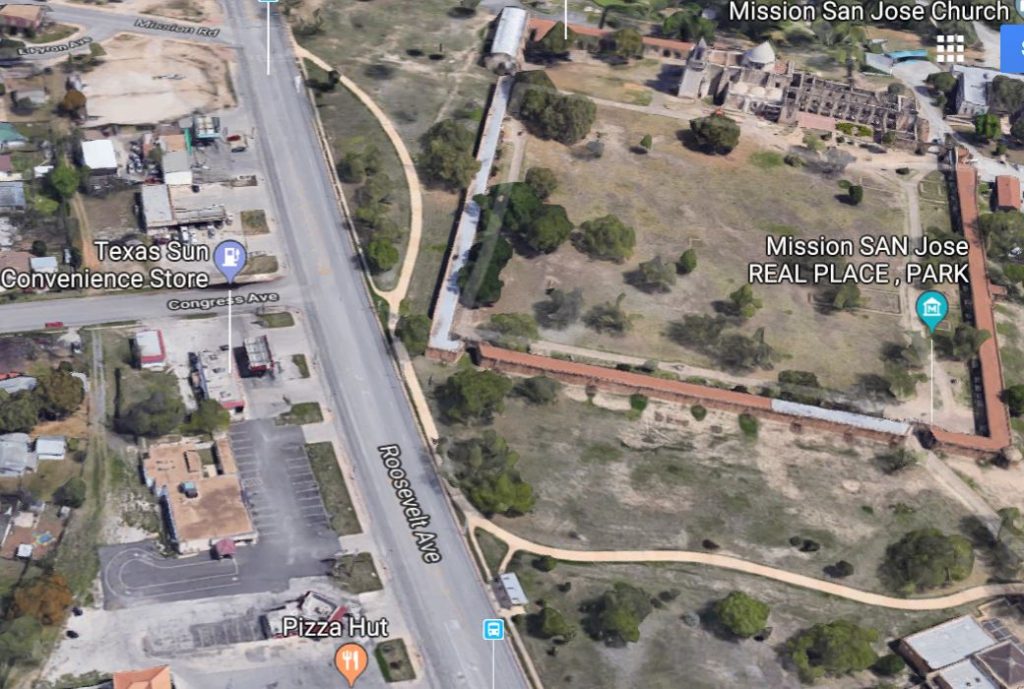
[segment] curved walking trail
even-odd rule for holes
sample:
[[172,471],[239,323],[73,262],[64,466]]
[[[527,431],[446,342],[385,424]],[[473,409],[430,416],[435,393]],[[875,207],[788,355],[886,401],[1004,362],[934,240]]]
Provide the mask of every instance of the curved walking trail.
[[753,575],[872,606],[909,611],[934,611],[957,607],[978,601],[1000,596],[1024,593],[1024,583],[982,585],[942,596],[923,598],[901,598],[874,593],[760,564],[732,556],[692,551],[647,550],[603,551],[583,551],[551,547],[532,542],[513,534],[474,512],[472,507],[459,498],[459,506],[464,510],[469,533],[478,528],[504,541],[509,548],[498,570],[503,572],[516,551],[525,551],[538,555],[546,555],[568,562],[628,564],[633,563],[643,564],[657,562],[706,565]]
[[401,162],[410,198],[410,225],[407,247],[396,285],[391,290],[385,291],[373,286],[374,291],[388,302],[391,314],[397,316],[400,304],[407,292],[420,247],[423,221],[422,190],[413,159],[393,123],[369,95],[365,92],[353,81],[320,57],[293,41],[294,48],[298,57],[307,59],[326,71],[336,71],[339,76],[339,82],[354,95],[371,113],[378,122],[393,146]]

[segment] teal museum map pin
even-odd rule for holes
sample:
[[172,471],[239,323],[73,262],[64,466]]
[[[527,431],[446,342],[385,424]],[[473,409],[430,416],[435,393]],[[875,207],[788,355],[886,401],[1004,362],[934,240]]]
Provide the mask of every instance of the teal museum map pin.
[[935,291],[926,291],[920,295],[916,303],[916,308],[917,314],[920,319],[928,328],[930,333],[934,334],[936,327],[944,320],[948,313],[949,307],[948,301],[942,293]]
[[243,269],[246,263],[247,255],[245,248],[241,243],[235,240],[224,240],[216,247],[214,253],[214,262],[216,267],[225,277],[230,285],[234,282],[236,277]]

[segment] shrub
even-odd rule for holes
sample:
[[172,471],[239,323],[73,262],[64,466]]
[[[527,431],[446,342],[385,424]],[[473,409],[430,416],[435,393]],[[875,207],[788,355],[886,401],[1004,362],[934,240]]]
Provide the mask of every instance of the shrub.
[[771,610],[767,604],[740,591],[733,591],[724,598],[716,602],[714,609],[715,616],[718,622],[733,635],[740,638],[748,638],[765,628]]
[[758,422],[757,418],[747,413],[739,414],[739,425],[742,432],[749,438],[756,437],[758,432]]
[[695,420],[702,421],[706,417],[707,413],[707,409],[701,405],[697,404],[691,407],[691,413]]

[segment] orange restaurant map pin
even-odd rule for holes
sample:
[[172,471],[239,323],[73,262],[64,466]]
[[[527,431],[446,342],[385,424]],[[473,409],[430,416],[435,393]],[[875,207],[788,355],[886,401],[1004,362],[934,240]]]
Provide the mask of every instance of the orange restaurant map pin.
[[366,669],[368,657],[367,651],[360,645],[356,643],[347,643],[338,648],[335,657],[335,665],[339,672],[345,677],[348,682],[350,687],[353,687],[356,680]]

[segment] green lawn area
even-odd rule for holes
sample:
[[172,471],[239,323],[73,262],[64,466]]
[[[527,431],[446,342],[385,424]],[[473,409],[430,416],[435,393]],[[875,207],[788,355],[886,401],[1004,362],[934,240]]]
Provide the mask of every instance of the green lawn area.
[[317,423],[323,421],[323,415],[319,403],[315,402],[303,402],[292,405],[289,411],[282,414],[278,417],[277,422],[280,425],[288,424],[297,425],[303,425],[313,423]]
[[383,676],[387,682],[397,682],[415,679],[415,672],[410,660],[404,640],[400,639],[393,639],[377,644],[374,653]]
[[337,579],[341,587],[352,594],[357,594],[379,590],[383,588],[376,570],[371,553],[366,552],[348,554],[338,558],[331,575]]
[[258,323],[265,328],[280,328],[293,326],[295,323],[293,315],[289,312],[272,312],[260,314],[257,319]]
[[926,231],[933,226],[944,232],[952,232],[952,227],[944,177],[940,171],[932,171],[919,184],[921,219],[922,228]]
[[310,377],[310,371],[307,359],[304,354],[296,354],[292,356],[292,361],[298,370],[301,378],[305,379]]
[[69,37],[76,33],[78,29],[69,25],[54,23],[45,27],[43,31],[31,37],[25,37],[25,41],[29,43],[40,44],[56,42]]
[[338,463],[333,446],[330,442],[306,444],[306,452],[318,485],[321,497],[331,518],[331,526],[338,535],[342,536],[360,533],[362,530],[343,476]]
[[241,211],[240,216],[243,232],[246,236],[261,235],[269,233],[269,228],[266,216],[265,211],[257,209],[255,210],[245,210]]
[[508,547],[504,542],[492,535],[477,528],[475,535],[480,546],[483,556],[492,576],[497,576],[500,564],[508,551]]
[[[675,565],[578,565],[562,562],[549,574],[532,567],[533,555],[523,553],[512,562],[530,600],[542,600],[580,629],[570,642],[558,645],[530,634],[527,618],[517,618],[518,627],[545,686],[566,686],[607,689],[642,687],[646,689],[720,689],[724,687],[771,687],[775,689],[803,689],[798,677],[781,665],[779,654],[786,640],[799,630],[820,622],[847,619],[880,632],[880,639],[873,649],[880,654],[885,652],[885,641],[917,631],[969,610],[910,613],[860,605],[757,578],[710,567]],[[579,628],[584,616],[579,608],[609,590],[616,582],[624,582],[648,592],[656,606],[641,626],[640,642],[614,649],[595,641]],[[763,643],[722,638],[699,621],[707,615],[708,605],[738,589],[770,605],[768,624],[772,629],[770,638]],[[837,689],[880,686],[877,677],[867,672],[850,677],[821,680],[817,685]],[[539,610],[533,603],[526,608],[531,615]]]
[[271,274],[276,273],[279,269],[279,262],[276,256],[268,254],[250,256],[247,261],[243,270],[239,275],[252,275]]
[[135,368],[130,336],[127,331],[118,329],[103,329],[95,331],[98,337],[102,338],[104,363],[107,380],[107,414],[110,419],[116,418],[117,414],[128,410],[154,393],[181,397],[177,380],[172,373],[141,370]]

